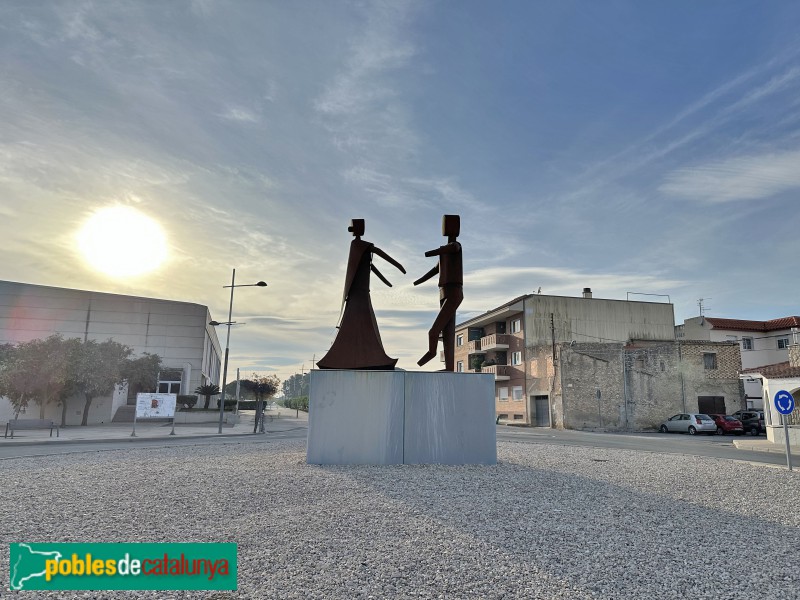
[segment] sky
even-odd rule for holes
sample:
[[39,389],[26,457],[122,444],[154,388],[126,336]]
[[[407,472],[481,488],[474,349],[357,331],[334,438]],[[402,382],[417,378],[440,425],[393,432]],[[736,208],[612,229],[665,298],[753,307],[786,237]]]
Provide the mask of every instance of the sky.
[[[672,301],[677,323],[699,314],[699,298],[707,316],[763,320],[798,314],[800,230],[800,3],[789,1],[474,1],[209,0],[156,2],[8,0],[0,4],[0,230],[3,246],[0,279],[200,303],[209,306],[214,320],[226,321],[233,268],[237,284],[265,280],[269,286],[235,289],[231,333],[229,371],[275,373],[282,379],[308,368],[326,352],[335,337],[353,217],[366,219],[365,238],[405,265],[406,274],[375,258],[391,289],[373,277],[372,297],[385,349],[404,369],[415,369],[439,306],[436,281],[411,285],[436,263],[423,253],[442,244],[441,215],[460,214],[465,276],[460,322],[525,293],[577,296],[588,286],[600,298]],[[92,214],[119,205],[134,209],[157,223],[166,243],[163,263],[139,275],[110,275],[96,269],[79,248],[78,235]],[[131,222],[116,226],[114,238],[149,248],[151,235]]]

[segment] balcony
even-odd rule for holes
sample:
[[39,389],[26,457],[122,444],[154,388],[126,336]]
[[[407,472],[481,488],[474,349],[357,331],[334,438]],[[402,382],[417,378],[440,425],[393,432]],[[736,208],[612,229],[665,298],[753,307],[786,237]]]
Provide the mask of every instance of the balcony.
[[494,334],[481,338],[480,342],[481,352],[484,352],[492,350],[507,350],[509,347],[507,334]]
[[508,365],[492,365],[490,366],[483,366],[481,369],[481,373],[492,373],[495,377],[495,381],[505,381],[510,379],[510,373]]
[[481,346],[481,340],[474,340],[468,342],[468,355],[470,355],[482,353]]

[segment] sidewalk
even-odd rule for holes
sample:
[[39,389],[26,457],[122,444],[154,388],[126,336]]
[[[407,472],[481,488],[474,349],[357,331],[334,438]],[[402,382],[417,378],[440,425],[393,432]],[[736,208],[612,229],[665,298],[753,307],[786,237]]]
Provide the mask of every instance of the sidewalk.
[[733,445],[738,449],[754,451],[769,452],[784,454],[786,453],[785,445],[772,443],[764,437],[743,438],[732,440]]
[[[172,422],[159,422],[137,421],[135,429],[136,436],[132,437],[133,423],[113,423],[83,426],[69,426],[60,428],[60,437],[50,437],[49,429],[16,431],[13,438],[0,436],[0,445],[17,445],[100,442],[127,440],[134,442],[138,440],[220,437],[233,437],[253,434],[255,411],[240,411],[241,421],[234,425],[223,424],[222,433],[218,433],[219,426],[217,422],[210,423],[176,424],[174,428],[175,435],[170,435],[172,428]],[[301,411],[279,407],[265,412],[265,434],[291,430],[300,427],[307,427],[308,415]]]

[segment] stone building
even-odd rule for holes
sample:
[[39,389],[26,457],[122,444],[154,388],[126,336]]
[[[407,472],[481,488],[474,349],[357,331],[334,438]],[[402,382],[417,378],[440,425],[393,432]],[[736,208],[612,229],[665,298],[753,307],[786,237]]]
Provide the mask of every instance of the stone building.
[[742,407],[742,395],[739,377],[740,362],[738,345],[732,342],[631,340],[627,343],[564,344],[559,348],[557,363],[562,373],[556,375],[553,387],[553,418],[555,427],[574,429],[647,430],[656,428],[666,418],[680,412],[731,413]]
[[519,297],[495,309],[456,326],[456,371],[494,373],[496,382],[495,408],[499,420],[537,426],[580,429],[591,428],[638,430],[654,428],[666,417],[681,411],[698,411],[701,406],[711,412],[733,412],[741,406],[739,375],[741,361],[738,344],[730,342],[693,341],[684,343],[675,340],[674,316],[672,304],[595,298],[587,287],[581,297],[547,296],[536,294]]
[[[737,342],[740,346],[742,366],[744,370],[782,364],[789,360],[788,349],[793,335],[800,327],[800,316],[789,316],[763,321],[698,316],[685,320],[683,324],[676,326],[676,340],[701,340]],[[747,408],[764,408],[762,397],[761,383],[758,378],[743,378]]]

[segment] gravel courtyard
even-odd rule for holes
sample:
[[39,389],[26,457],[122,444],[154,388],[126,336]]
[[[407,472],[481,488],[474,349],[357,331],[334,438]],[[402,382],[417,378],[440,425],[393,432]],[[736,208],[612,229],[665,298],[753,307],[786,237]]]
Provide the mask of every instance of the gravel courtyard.
[[34,592],[37,598],[343,598],[716,598],[800,599],[800,472],[730,461],[662,454],[518,443],[499,443],[497,466],[322,467],[306,465],[304,445],[293,442],[125,450],[0,461],[3,475],[0,499],[2,597],[8,596],[9,542],[208,542],[238,542],[238,592]]

